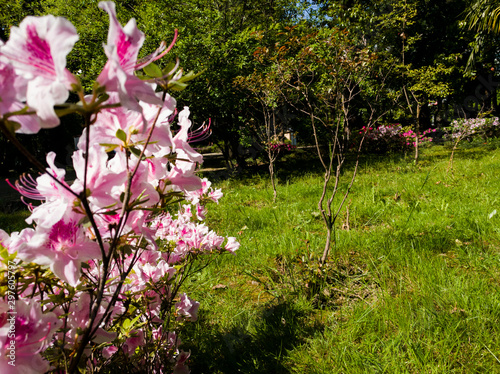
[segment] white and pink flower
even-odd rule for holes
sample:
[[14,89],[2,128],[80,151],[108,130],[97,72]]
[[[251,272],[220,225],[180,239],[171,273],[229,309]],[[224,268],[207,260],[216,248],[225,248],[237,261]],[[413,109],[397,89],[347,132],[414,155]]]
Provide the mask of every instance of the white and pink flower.
[[[26,91],[22,91],[23,85],[18,85],[20,89],[15,91],[17,99],[26,97],[26,102],[29,107],[35,109],[40,121],[40,127],[53,127],[59,125],[60,121],[54,110],[54,105],[64,103],[68,98],[72,85],[78,83],[77,79],[66,69],[66,56],[72,49],[78,38],[75,27],[64,18],[49,15],[41,17],[26,17],[18,27],[12,27],[10,37],[6,44],[0,47],[0,55],[7,59],[13,66],[17,75],[26,81]],[[38,132],[36,128],[25,128],[25,132]]]

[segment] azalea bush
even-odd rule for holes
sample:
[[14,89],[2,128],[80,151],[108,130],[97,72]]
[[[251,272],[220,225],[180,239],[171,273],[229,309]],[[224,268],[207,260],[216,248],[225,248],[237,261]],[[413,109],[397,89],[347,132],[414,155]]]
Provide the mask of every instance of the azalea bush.
[[459,119],[454,120],[446,130],[447,130],[446,138],[452,141],[453,145],[449,163],[448,170],[453,171],[453,160],[456,149],[457,150],[459,143],[463,140],[472,141],[475,137],[480,137],[485,140],[488,138],[496,137],[500,135],[500,122],[498,117],[494,117],[490,118],[481,118]]
[[391,124],[389,125],[381,125],[377,127],[369,127],[363,126],[361,130],[358,132],[360,137],[364,134],[364,141],[363,148],[365,152],[383,154],[389,152],[398,152],[408,150],[416,146],[417,136],[419,144],[424,144],[432,141],[431,134],[437,131],[434,129],[428,129],[418,135],[409,127],[403,127],[398,124]]
[[296,149],[297,147],[288,142],[272,142],[274,143],[269,143],[268,147],[274,152],[281,153],[290,152]]
[[489,118],[480,118],[458,119],[454,120],[447,129],[447,138],[456,142],[464,139],[471,140],[475,137],[481,136],[484,139],[494,137],[500,135],[500,122],[498,117],[493,117]]
[[[196,321],[199,304],[185,293],[182,286],[187,277],[219,254],[235,252],[239,245],[233,237],[223,238],[203,224],[207,202],[217,202],[222,195],[221,190],[214,190],[208,180],[199,178],[194,172],[203,159],[188,143],[199,135],[190,132],[189,108],[177,111],[175,99],[168,92],[186,88],[186,82],[195,77],[193,73],[183,74],[178,62],[161,68],[155,63],[173,47],[176,37],[169,47],[164,43],[151,55],[137,59],[145,37],[132,18],[124,28],[117,20],[114,2],[101,2],[98,6],[109,14],[110,24],[107,42],[104,47],[108,60],[96,80],[93,91],[86,95],[77,77],[66,69],[66,57],[79,37],[70,21],[52,16],[28,17],[17,27],[12,27],[10,39],[0,47],[0,130],[42,173],[37,178],[25,174],[14,184],[31,211],[26,229],[9,234],[0,229],[0,291],[3,301],[0,305],[0,373],[89,372],[189,373],[186,363],[190,354],[181,350],[180,332],[184,324]],[[72,158],[76,179],[70,182],[66,178],[66,171],[55,164],[55,153],[48,153],[45,165],[31,155],[16,138],[15,133],[29,134],[60,125],[60,116],[77,112],[83,117],[84,129]],[[65,103],[72,91],[79,97],[79,103]]]
[[404,140],[404,145],[412,147],[416,147],[418,138],[418,145],[427,144],[433,141],[431,134],[436,132],[438,129],[428,129],[423,131],[422,133],[418,134],[411,129],[407,127],[401,136]]

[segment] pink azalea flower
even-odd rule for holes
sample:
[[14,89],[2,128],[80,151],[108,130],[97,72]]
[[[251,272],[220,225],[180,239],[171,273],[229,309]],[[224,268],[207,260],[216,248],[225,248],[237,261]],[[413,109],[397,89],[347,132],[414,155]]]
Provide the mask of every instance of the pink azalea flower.
[[107,347],[102,350],[102,354],[104,358],[108,359],[118,351],[118,348],[115,346],[110,346],[108,347]]
[[[4,61],[0,56],[0,117],[1,117],[10,112],[18,111],[24,108],[26,106],[21,101],[25,100],[27,82],[21,77],[16,74],[13,67],[8,61]],[[40,127],[40,123],[37,116],[20,115],[16,116],[10,116],[9,121],[20,123],[20,128],[15,132],[22,133],[35,133],[39,131]]]
[[236,241],[236,238],[234,237],[227,237],[228,240],[226,244],[225,249],[234,254],[236,250],[240,247],[240,243]]
[[[71,192],[61,186],[62,184],[69,188],[65,181],[65,170],[57,167],[54,163],[56,154],[51,151],[47,156],[47,162],[49,166],[47,172],[54,176],[60,183],[56,182],[49,175],[45,174],[37,178],[35,191],[25,191],[22,189],[17,189],[20,193],[30,198],[41,199],[46,202],[34,208],[31,215],[26,221],[30,224],[35,221],[38,226],[42,226],[49,228],[64,217],[72,212],[73,205],[76,198]],[[39,195],[37,198],[36,191]]]
[[[189,120],[189,116],[190,112],[188,107],[184,107],[184,109],[179,113],[178,118],[178,122],[180,129],[174,137],[173,141],[175,146],[178,157],[182,161],[177,161],[176,164],[182,169],[188,171],[194,171],[197,163],[203,163],[203,156],[194,150],[188,143],[188,139],[189,135],[188,132],[191,125],[191,121]],[[187,160],[187,162],[182,160]]]
[[[67,326],[69,329],[66,333],[66,341],[71,344],[74,343],[79,334],[79,330],[87,327],[89,320],[91,305],[90,295],[87,293],[77,293],[75,297],[77,301],[72,303],[69,310],[69,316],[67,322]],[[101,326],[97,327],[96,333],[92,339],[93,342],[100,344],[113,341],[118,334],[114,332],[108,332]],[[103,316],[108,303],[106,299],[101,303],[93,327],[98,326]]]
[[[116,134],[119,129],[127,135],[129,143],[136,144],[137,148],[142,149],[140,143],[146,140],[150,130],[158,114],[160,107],[139,101],[139,104],[142,109],[142,116],[140,113],[121,107],[101,111],[90,131],[90,144],[110,144],[119,146],[123,145],[123,141],[117,138]],[[162,106],[153,131],[152,138],[153,142],[148,145],[147,157],[154,153],[154,157],[161,157],[171,152],[172,146],[172,138],[170,130],[170,123],[169,119],[174,112],[176,103],[174,99],[168,96]],[[79,139],[78,148],[84,151],[86,142],[86,129],[83,134]],[[110,103],[117,101],[113,94]]]
[[190,356],[191,352],[186,352],[181,350],[179,355],[176,360],[176,363],[174,367],[173,372],[172,374],[189,374],[190,372],[189,368],[185,365],[186,362]]
[[206,218],[206,214],[207,212],[204,206],[197,204],[196,205],[196,216],[199,221],[205,220]]
[[211,187],[211,183],[206,177],[201,180],[202,187],[195,191],[185,191],[186,196],[186,200],[190,202],[191,204],[195,205],[199,204],[200,200],[203,198],[207,198],[218,204],[219,199],[223,196],[223,194],[220,189],[213,190]]
[[189,173],[182,169],[178,167],[178,161],[176,164],[169,172],[166,177],[171,183],[174,188],[173,189],[177,191],[185,191],[196,190],[201,187],[201,181],[199,177],[194,174],[194,170]]
[[86,237],[82,227],[78,222],[79,217],[71,216],[59,221],[50,228],[38,227],[28,243],[18,248],[18,257],[24,261],[36,263],[43,266],[49,266],[53,273],[59,278],[74,287],[78,284],[81,273],[81,263],[92,259],[101,258],[101,253],[98,244],[92,241]]
[[138,28],[134,19],[130,20],[125,27],[121,26],[116,15],[115,4],[112,2],[100,2],[98,6],[109,14],[110,25],[108,35],[107,43],[104,47],[108,60],[103,70],[97,79],[98,83],[102,86],[105,86],[108,92],[117,92],[119,96],[121,104],[125,107],[135,111],[142,112],[142,108],[137,101],[140,100],[153,104],[162,105],[162,100],[156,95],[152,86],[136,77],[134,73],[137,63],[137,59],[138,53],[144,41],[144,35]]
[[123,350],[125,354],[129,355],[133,355],[135,351],[138,346],[142,346],[145,344],[144,333],[142,330],[133,330],[135,331],[131,332],[132,336],[128,338],[125,342],[123,346]]
[[21,248],[28,242],[29,242],[35,233],[35,230],[31,228],[26,228],[19,232],[13,232],[8,240],[2,243],[2,245],[6,246],[9,254],[12,254],[16,252]]
[[221,189],[217,189],[213,191],[212,190],[209,194],[209,197],[210,199],[218,204],[219,199],[223,196]]
[[153,284],[159,282],[166,274],[168,280],[174,275],[176,271],[175,267],[171,267],[165,260],[161,260],[156,263],[152,264],[148,263],[145,264],[137,263],[134,268],[136,272],[139,281],[143,284],[149,283]]
[[[0,303],[0,372],[5,373],[13,373],[34,374],[46,372],[50,369],[50,364],[40,356],[40,352],[44,350],[49,344],[54,333],[62,324],[55,314],[50,312],[43,313],[39,304],[32,300],[29,303],[22,300],[15,300],[15,308],[9,308],[10,304],[5,303],[7,302]],[[15,366],[8,364],[13,361]],[[16,313],[9,313],[14,310]],[[14,354],[11,356],[11,349]]]
[[0,230],[0,246],[6,248],[8,248],[8,245],[10,241],[10,237],[8,233],[1,229]]
[[[78,38],[75,28],[70,22],[63,18],[48,15],[41,17],[26,17],[18,27],[12,27],[10,37],[7,43],[0,47],[0,55],[5,56],[13,65],[17,74],[21,75],[27,82],[26,100],[29,107],[34,108],[41,120],[41,127],[53,127],[59,125],[60,121],[54,110],[54,105],[63,103],[67,100],[72,84],[76,84],[77,80],[66,68],[66,57],[73,47]],[[29,131],[35,131],[32,127]]]
[[178,316],[179,314],[178,320],[184,318],[189,321],[194,322],[197,320],[197,316],[200,303],[189,298],[185,292],[180,297],[180,301],[175,305]]
[[89,201],[92,205],[100,208],[119,203],[119,196],[123,191],[127,176],[126,169],[120,167],[112,168],[108,162],[108,156],[103,147],[95,143],[89,148],[88,166],[85,170],[85,159],[83,150],[77,151],[72,155],[74,169],[76,173],[77,178],[71,187],[79,194],[83,189],[85,173],[87,173],[87,188],[90,192]]
[[[141,200],[147,200],[142,203],[141,206],[151,206],[155,204],[159,201],[159,195],[153,184],[149,183],[148,179],[149,177],[149,168],[147,163],[140,162],[138,169],[131,183],[131,202],[141,196]],[[122,152],[118,152],[108,163],[108,167],[112,170],[127,170],[126,155]],[[129,166],[130,170],[136,166],[134,165]],[[122,191],[125,192],[125,185],[123,185]]]

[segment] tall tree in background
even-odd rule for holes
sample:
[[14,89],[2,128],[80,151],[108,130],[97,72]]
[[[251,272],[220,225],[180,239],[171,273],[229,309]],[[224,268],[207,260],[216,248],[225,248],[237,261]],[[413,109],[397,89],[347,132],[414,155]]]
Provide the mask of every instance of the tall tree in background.
[[[475,0],[467,7],[464,23],[466,28],[474,33],[474,40],[470,43],[471,49],[465,71],[467,75],[472,77],[494,75],[493,71],[497,70],[498,60],[498,45],[500,41],[500,25],[499,21],[500,11],[500,1],[496,0]],[[483,108],[488,104],[486,111],[490,111],[498,115],[497,94],[496,85],[491,85],[487,94],[482,96],[490,100],[483,99]],[[484,102],[489,101],[489,103]]]
[[[258,44],[251,34],[257,29],[267,29],[280,22],[292,22],[295,12],[290,2],[282,0],[274,1],[259,0],[250,2],[239,0],[209,1],[191,0],[177,6],[179,12],[172,12],[166,15],[159,25],[149,25],[154,27],[169,25],[179,28],[179,42],[174,51],[184,63],[186,68],[198,71],[204,70],[203,75],[191,85],[190,89],[181,94],[179,101],[186,100],[196,106],[198,112],[192,114],[195,120],[203,121],[207,118],[212,118],[213,138],[225,156],[228,165],[232,166],[232,160],[236,160],[238,166],[245,166],[245,158],[240,149],[240,139],[247,130],[245,126],[248,120],[248,96],[234,87],[233,81],[238,76],[246,76],[253,72],[255,63],[252,54]],[[143,7],[148,19],[159,12],[151,3]]]
[[[428,128],[431,124],[431,118],[435,117],[436,124],[444,125],[448,118],[449,103],[460,102],[470,93],[465,93],[464,87],[469,83],[462,75],[470,51],[471,33],[464,29],[462,19],[467,2],[463,0],[341,0],[333,2],[318,0],[318,12],[323,12],[323,25],[341,27],[349,30],[351,35],[355,35],[359,46],[369,48],[374,52],[378,53],[383,64],[393,67],[392,74],[386,82],[391,88],[391,98],[385,102],[390,105],[392,98],[398,98],[398,105],[390,111],[387,119],[407,125],[420,123],[423,129]],[[417,83],[417,76],[446,87],[446,93],[438,96],[428,90],[429,97],[425,97],[420,89],[419,99],[415,100],[408,89]],[[432,116],[427,104],[428,100],[438,103]],[[417,121],[417,109],[419,103],[421,107]],[[415,71],[409,74],[410,69]]]

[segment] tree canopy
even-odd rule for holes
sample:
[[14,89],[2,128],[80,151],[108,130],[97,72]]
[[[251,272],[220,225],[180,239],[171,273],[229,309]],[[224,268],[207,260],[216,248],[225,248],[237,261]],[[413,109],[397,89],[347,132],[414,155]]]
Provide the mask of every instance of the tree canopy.
[[[185,71],[204,72],[191,83],[189,89],[179,93],[177,101],[190,104],[195,122],[199,124],[211,118],[213,134],[211,141],[219,146],[227,158],[243,165],[245,160],[237,149],[251,134],[247,125],[252,121],[263,121],[262,114],[250,104],[256,97],[236,83],[237,79],[252,80],[259,79],[269,92],[281,92],[280,102],[293,101],[294,90],[281,90],[273,76],[277,67],[275,62],[288,31],[292,29],[296,37],[316,51],[316,61],[308,65],[311,71],[316,70],[317,83],[323,81],[331,74],[327,72],[328,39],[309,40],[310,35],[324,35],[337,31],[348,35],[343,51],[364,51],[373,56],[368,63],[384,77],[385,93],[376,104],[388,108],[384,122],[399,122],[410,125],[420,121],[421,126],[444,125],[459,111],[453,109],[468,107],[467,116],[473,116],[485,111],[497,114],[496,86],[483,88],[480,95],[474,95],[481,79],[493,79],[496,69],[497,35],[488,31],[498,28],[498,1],[478,0],[471,4],[464,0],[342,0],[334,2],[322,0],[287,1],[283,0],[258,0],[250,2],[241,0],[186,0],[181,2],[116,0],[119,20],[124,24],[133,17],[147,37],[141,54],[145,55],[155,50],[162,40],[170,43],[177,28],[179,35],[176,45],[170,53],[170,63],[178,57]],[[66,17],[76,26],[80,39],[68,58],[69,69],[77,72],[84,86],[88,86],[104,66],[106,59],[102,46],[106,39],[108,23],[107,15],[98,8],[96,0],[64,0],[9,1],[1,0],[3,12],[0,16],[0,37],[7,40],[10,26],[17,25],[24,16],[50,14]],[[280,55],[281,67],[286,63],[292,66],[297,56],[288,49],[287,55]],[[307,126],[308,119],[297,114],[294,122],[296,127]],[[379,79],[371,79],[367,91],[378,92]],[[321,101],[324,94],[318,87],[312,92],[314,100]],[[364,108],[361,104],[358,116],[362,125]],[[308,46],[295,44],[297,51]],[[474,62],[470,68],[471,52]],[[302,139],[309,139],[305,131]],[[474,105],[468,104],[472,96]],[[429,102],[438,104],[431,108]]]

